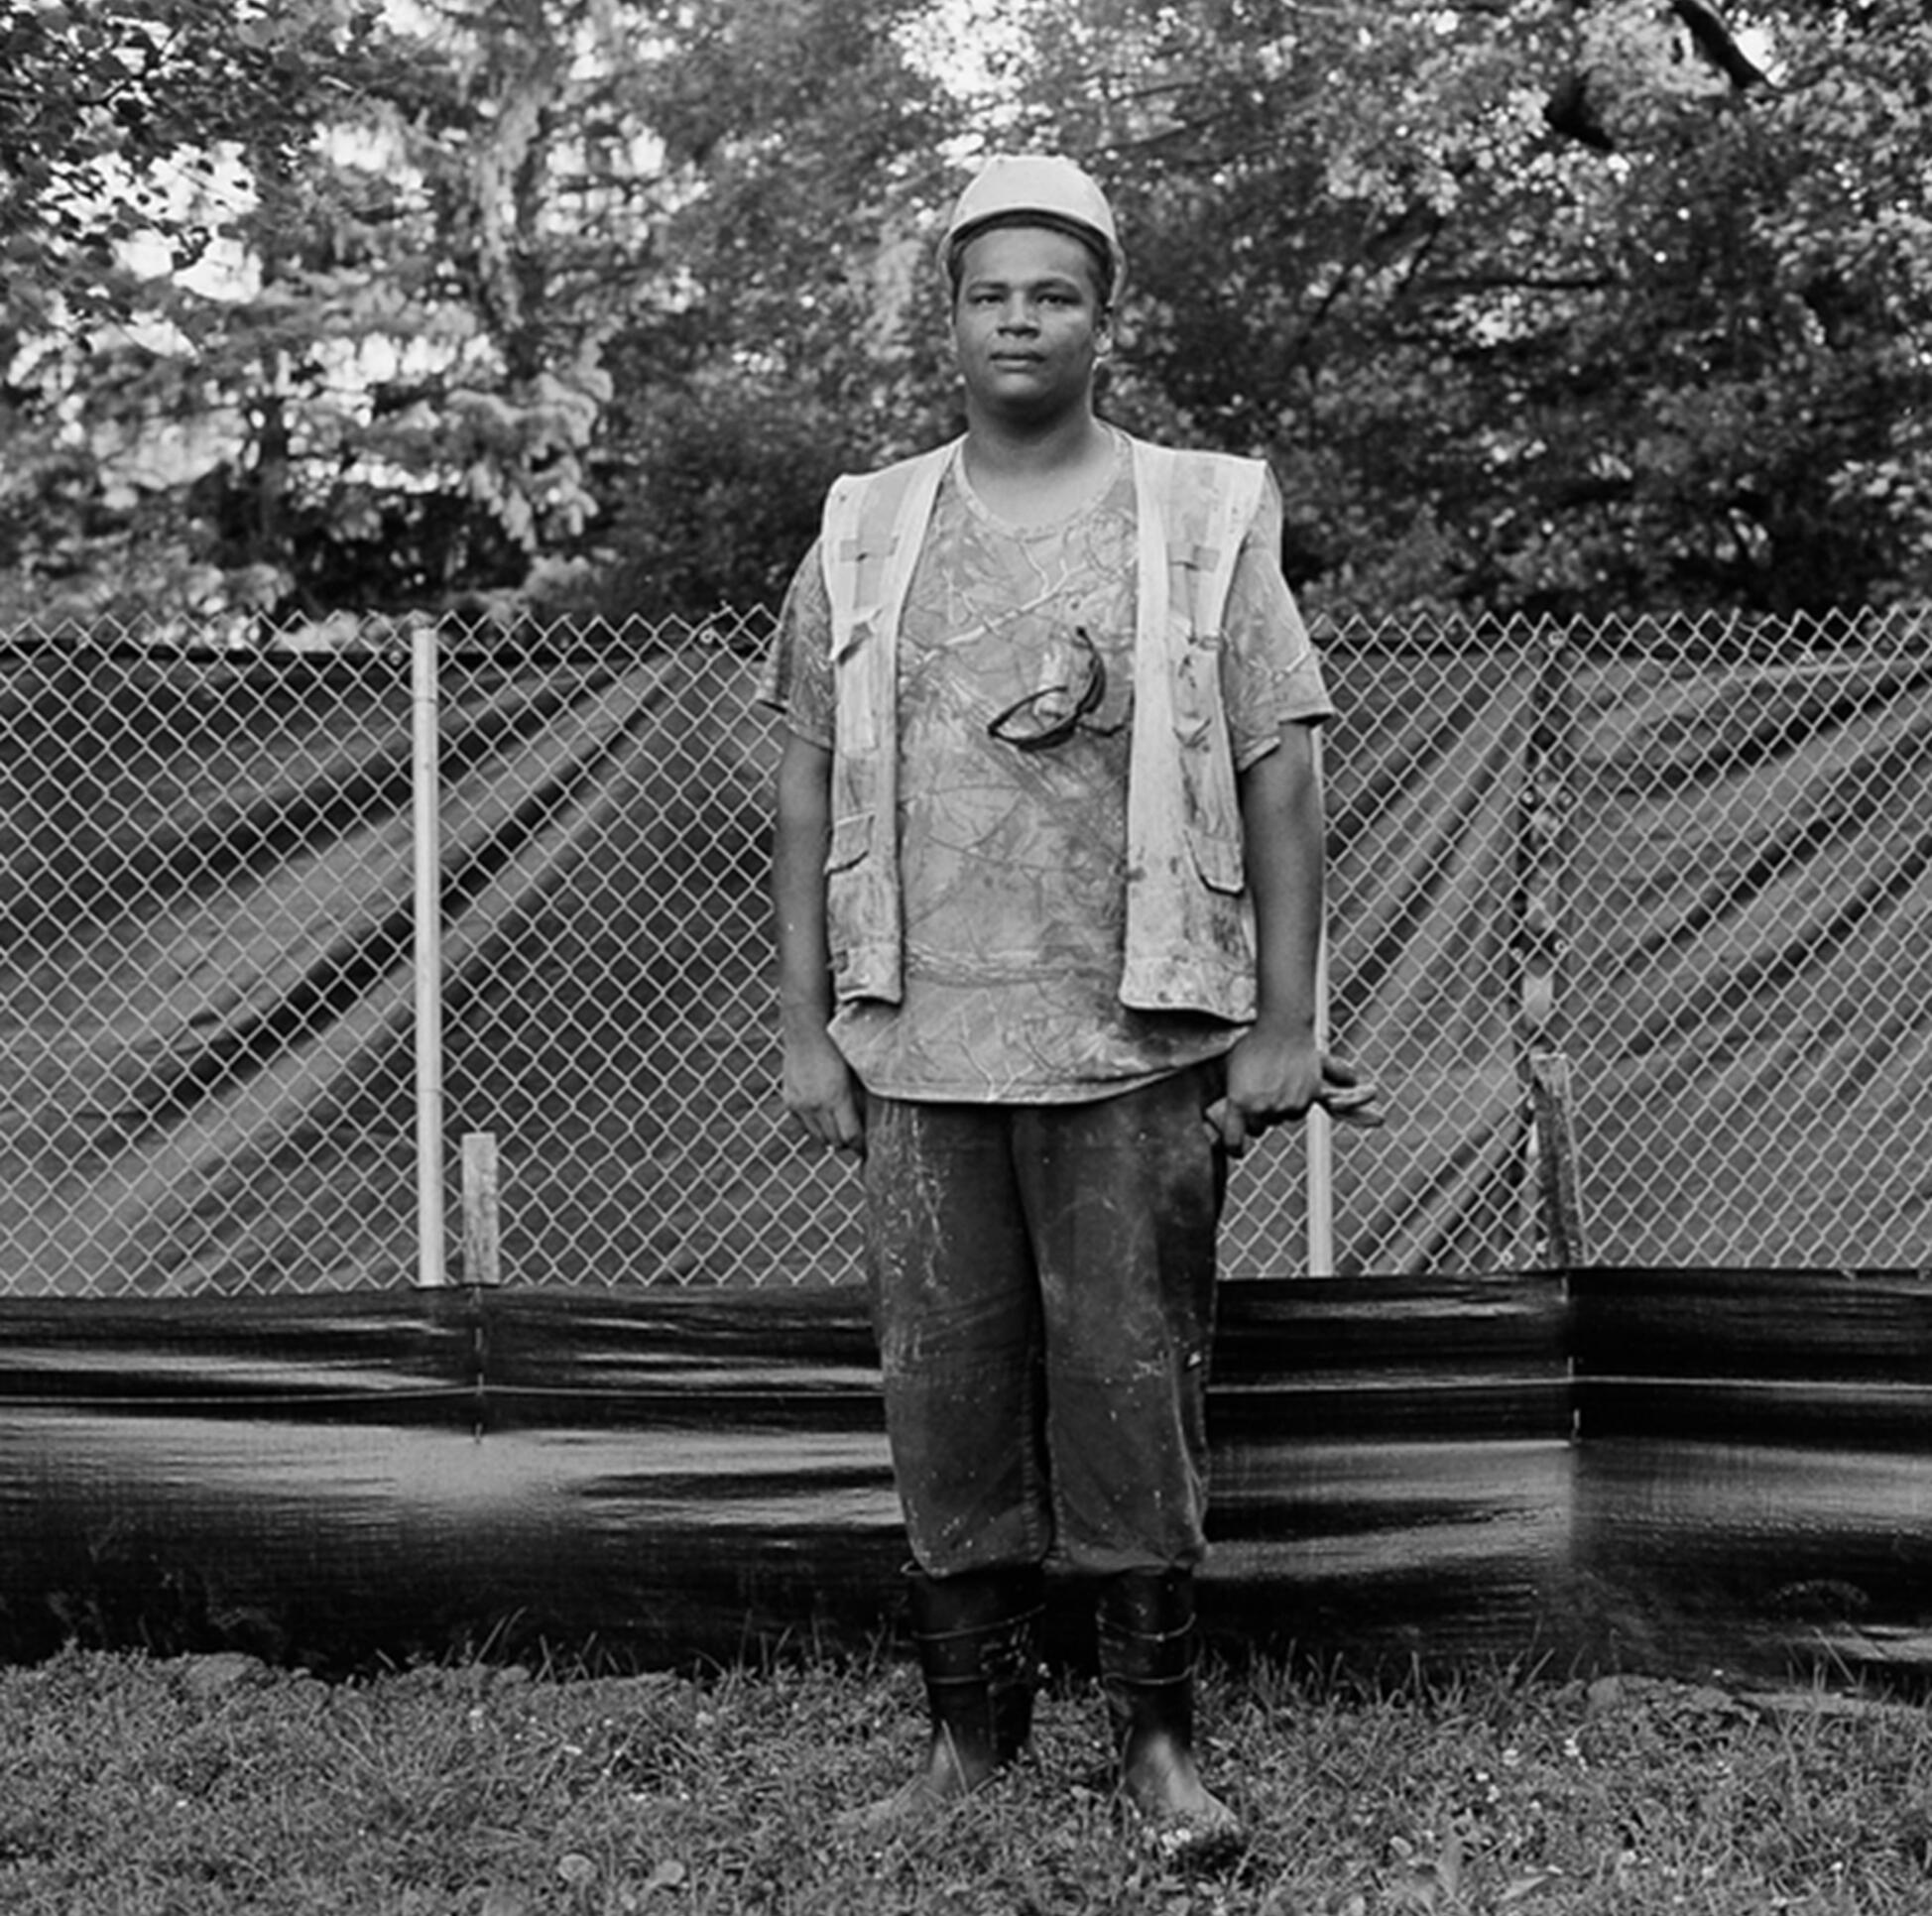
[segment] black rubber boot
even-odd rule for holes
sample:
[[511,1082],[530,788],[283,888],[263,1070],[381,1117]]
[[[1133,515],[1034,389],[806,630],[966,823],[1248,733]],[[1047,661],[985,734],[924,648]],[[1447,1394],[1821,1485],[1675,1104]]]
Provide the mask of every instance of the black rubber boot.
[[1245,1839],[1238,1817],[1202,1783],[1194,1752],[1195,1604],[1192,1571],[1171,1570],[1123,1573],[1104,1582],[1098,1597],[1097,1633],[1102,1682],[1116,1736],[1121,1796],[1140,1816],[1161,1854],[1171,1860],[1197,1866],[1220,1862],[1239,1853]]
[[979,1789],[1019,1756],[1029,1738],[1038,1663],[1044,1576],[1037,1566],[971,1572],[942,1580],[907,1572],[913,1633],[924,1680],[931,1734],[924,1765],[892,1795],[841,1817],[840,1827],[849,1835],[881,1836],[927,1819]]

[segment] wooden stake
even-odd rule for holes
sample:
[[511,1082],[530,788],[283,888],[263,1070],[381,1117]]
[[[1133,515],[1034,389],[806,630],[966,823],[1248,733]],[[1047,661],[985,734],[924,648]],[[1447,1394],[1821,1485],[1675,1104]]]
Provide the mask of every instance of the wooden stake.
[[493,1133],[466,1134],[461,1141],[464,1281],[471,1285],[496,1285],[501,1282],[500,1216],[500,1170],[497,1140]]
[[1536,1051],[1529,1058],[1535,1168],[1538,1192],[1543,1258],[1548,1267],[1564,1270],[1580,1267],[1589,1261],[1580,1198],[1570,1062],[1561,1052]]
[[1567,641],[1558,633],[1542,640],[1532,692],[1515,833],[1515,878],[1511,934],[1517,958],[1516,1073],[1530,1106],[1523,1151],[1535,1200],[1533,1231],[1539,1262],[1557,1269],[1575,1268],[1586,1260],[1580,1203],[1571,1067],[1563,1048],[1564,1011],[1560,996],[1577,751]]

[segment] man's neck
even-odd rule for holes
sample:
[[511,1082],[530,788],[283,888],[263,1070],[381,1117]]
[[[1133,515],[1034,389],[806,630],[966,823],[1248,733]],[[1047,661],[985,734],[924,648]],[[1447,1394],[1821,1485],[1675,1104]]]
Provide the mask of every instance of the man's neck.
[[1113,464],[1113,435],[1090,410],[1082,410],[1040,428],[994,419],[970,417],[963,451],[966,475],[975,492],[993,512],[1019,523],[1045,523],[1068,515],[1100,488]]

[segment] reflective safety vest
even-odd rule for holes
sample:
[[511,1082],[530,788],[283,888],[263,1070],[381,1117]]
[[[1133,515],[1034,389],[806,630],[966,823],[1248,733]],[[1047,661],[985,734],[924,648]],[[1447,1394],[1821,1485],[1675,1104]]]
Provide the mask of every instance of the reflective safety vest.
[[[1127,814],[1125,960],[1119,998],[1134,1010],[1194,1011],[1245,1022],[1256,1015],[1254,907],[1246,890],[1237,781],[1220,687],[1221,624],[1240,547],[1263,502],[1267,468],[1258,460],[1162,448],[1130,437],[1137,515],[1135,688]],[[897,832],[897,647],[904,606],[941,480],[963,441],[957,440],[875,473],[840,478],[827,494],[820,551],[829,596],[836,718],[825,897],[837,999],[902,1001],[902,920]]]

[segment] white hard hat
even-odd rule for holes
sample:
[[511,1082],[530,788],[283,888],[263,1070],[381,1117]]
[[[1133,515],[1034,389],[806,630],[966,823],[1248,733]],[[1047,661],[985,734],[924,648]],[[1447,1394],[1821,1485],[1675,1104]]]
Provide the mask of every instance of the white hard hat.
[[958,250],[976,229],[990,222],[1029,214],[1039,215],[1043,223],[1077,229],[1098,244],[1113,266],[1108,298],[1116,297],[1126,274],[1127,262],[1110,205],[1098,184],[1078,165],[1060,156],[1031,154],[997,157],[987,163],[959,196],[947,224],[940,249],[941,261],[950,277]]

